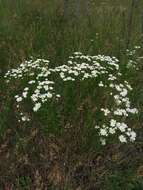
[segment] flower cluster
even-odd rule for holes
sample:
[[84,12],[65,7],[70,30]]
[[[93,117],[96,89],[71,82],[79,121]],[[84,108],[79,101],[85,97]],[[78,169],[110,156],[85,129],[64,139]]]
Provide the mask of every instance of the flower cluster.
[[131,69],[132,68],[136,70],[139,70],[140,62],[141,60],[142,62],[142,57],[139,56],[140,50],[141,50],[141,46],[134,46],[134,48],[130,50],[128,49],[126,50],[126,54],[128,58],[127,68]]
[[[17,69],[13,69],[9,71],[5,74],[5,78],[7,79],[7,83],[8,83],[13,79],[17,79],[25,81],[26,78],[26,82],[24,82],[25,86],[24,85],[23,89],[20,94],[16,94],[15,97],[15,99],[17,103],[17,108],[19,109],[21,104],[25,102],[24,101],[30,98],[33,104],[33,111],[36,112],[40,109],[42,105],[54,96],[56,97],[60,97],[60,95],[54,93],[54,82],[48,79],[48,77],[51,73],[49,70],[49,60],[41,59],[37,59],[34,61],[32,60],[23,62]],[[20,117],[19,121],[30,121],[30,118],[25,115],[20,110]]]
[[[20,65],[17,69],[13,69],[7,72],[5,77],[9,83],[12,78],[19,79],[26,79],[26,83],[20,95],[16,93],[15,98],[18,105],[26,99],[30,99],[33,104],[33,111],[36,112],[50,99],[54,99],[56,100],[62,96],[57,90],[55,86],[60,80],[64,84],[71,81],[75,83],[81,81],[81,82],[94,80],[95,85],[95,89],[100,89],[103,93],[104,96],[107,96],[106,101],[98,106],[96,110],[102,116],[102,120],[97,119],[95,128],[100,138],[101,143],[105,146],[108,137],[113,135],[117,137],[121,143],[125,143],[128,141],[134,142],[136,138],[136,133],[129,127],[125,121],[131,114],[137,114],[138,112],[137,108],[132,108],[130,100],[128,96],[129,93],[132,89],[128,82],[123,80],[123,77],[119,67],[119,61],[117,58],[108,56],[100,55],[93,56],[89,55],[85,55],[80,52],[75,52],[69,59],[65,65],[58,66],[54,68],[50,68],[48,60],[41,59],[26,61]],[[22,114],[21,121],[28,121],[31,119]],[[109,92],[105,94],[105,92]]]

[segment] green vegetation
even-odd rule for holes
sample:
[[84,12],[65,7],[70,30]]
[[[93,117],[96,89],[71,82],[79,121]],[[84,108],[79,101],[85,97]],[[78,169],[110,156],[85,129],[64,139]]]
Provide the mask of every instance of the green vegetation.
[[[76,1],[72,0],[64,4],[67,1],[61,0],[0,0],[0,190],[46,190],[143,190],[143,184],[143,109],[143,9],[143,2],[136,0],[89,0],[87,4],[84,0]],[[115,119],[123,125],[125,121],[130,128],[137,133],[136,142],[132,132],[131,142],[120,144],[118,134],[109,137],[105,146],[101,145],[100,140],[104,145],[104,139],[100,139],[101,130],[98,133],[98,125],[104,129],[103,124],[107,124],[107,132],[110,128],[110,119]],[[131,117],[122,116],[120,119],[118,115],[114,118],[110,115],[103,113],[110,111],[103,109],[101,114],[101,108],[116,108],[116,103],[112,98],[111,93],[116,96],[118,91],[122,97],[122,101],[126,96],[126,85],[130,85],[134,89],[128,92],[127,98],[130,100],[132,107],[138,108],[138,113]],[[38,87],[43,91],[46,88],[51,90],[46,100],[41,98],[40,101],[44,100],[44,105],[38,104],[33,104],[30,97]],[[14,68],[19,68],[21,63],[27,64],[28,70],[23,72],[22,77],[9,74],[5,77],[6,72]],[[43,82],[47,79],[56,83],[46,86],[38,86],[38,81],[36,78],[42,72],[42,76],[39,80]],[[25,93],[24,88],[30,85],[29,90],[29,97],[21,103],[20,94]],[[40,66],[35,64],[35,70],[24,60],[31,60],[30,64],[41,58]],[[111,59],[120,60],[114,63],[119,65],[119,70],[110,67],[107,63],[113,63]],[[112,82],[108,80],[115,76],[117,77],[116,88],[109,88]],[[96,77],[95,71],[107,71],[114,76],[108,76],[102,73]],[[75,69],[79,63],[78,70],[83,71],[84,77]],[[70,72],[75,73],[73,78],[67,79]],[[105,55],[104,59],[100,57],[95,59],[94,56]],[[91,78],[86,77],[87,73],[91,76],[92,71],[94,71]],[[62,65],[66,65],[67,70],[63,70]],[[51,74],[43,75],[51,69]],[[27,82],[37,80],[32,85]],[[127,141],[122,136],[120,142]],[[129,111],[137,113],[136,109]],[[24,122],[28,117],[29,122]],[[109,56],[108,61],[105,56]],[[46,60],[51,60],[48,64]],[[52,95],[52,99],[47,99]],[[128,99],[126,99],[126,104],[128,104]],[[82,54],[73,52],[82,52]],[[80,56],[86,56],[81,59]],[[121,100],[117,98],[118,103]],[[102,64],[103,68],[99,68]],[[33,71],[34,75],[30,75]],[[79,80],[82,78],[87,80]],[[125,79],[128,83],[124,83]]]

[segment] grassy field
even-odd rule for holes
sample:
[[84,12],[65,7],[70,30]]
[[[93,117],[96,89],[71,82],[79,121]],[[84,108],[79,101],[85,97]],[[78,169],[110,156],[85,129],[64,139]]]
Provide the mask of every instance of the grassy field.
[[[90,0],[88,4],[83,0],[80,0],[80,6],[78,6],[74,0],[69,1],[69,6],[65,9],[63,0],[0,0],[0,190],[143,190],[143,96],[143,2],[138,0]],[[129,94],[132,105],[138,109],[138,114],[130,118],[122,117],[121,122],[127,121],[128,125],[138,134],[135,142],[121,143],[117,140],[117,136],[110,137],[108,143],[102,147],[98,141],[99,139],[94,127],[98,123],[108,123],[110,119],[101,115],[99,110],[104,106],[115,107],[115,102],[111,100],[112,89],[108,88],[102,89],[101,81],[108,86],[109,78],[103,75],[98,77],[80,81],[77,75],[75,62],[77,64],[86,62],[88,68],[97,61],[102,65],[104,70],[111,71],[106,61],[96,57],[98,55],[103,55],[118,58],[119,71],[122,75],[118,74],[114,68],[111,73],[118,77],[118,83],[123,84],[126,79],[133,89]],[[20,107],[20,112],[14,97],[14,96],[22,92],[30,80],[35,80],[33,76],[37,75],[42,70],[50,71],[53,74],[47,75],[51,81],[55,82],[54,90],[63,96],[60,100],[55,99],[49,100],[46,103],[37,113],[33,113],[32,107],[33,105],[30,100],[26,100],[25,104]],[[35,71],[31,66],[21,72],[28,72],[22,79],[18,76],[15,81],[11,78],[8,85],[4,76],[7,71],[17,67],[26,60],[31,60],[32,63],[39,58],[44,65],[35,65]],[[75,75],[75,82],[69,81],[65,84],[63,75],[68,71],[63,71],[62,65],[66,65]],[[31,118],[31,123],[19,122],[20,113],[25,120],[24,112]],[[51,60],[47,68],[46,64],[46,60]],[[30,94],[35,87],[34,83],[30,90]],[[81,52],[84,54],[80,55],[73,52]],[[68,65],[71,61],[72,56],[73,62],[70,66]],[[79,61],[81,55],[83,58],[82,62]],[[30,76],[30,72],[35,72]],[[58,72],[62,72],[59,77]],[[21,99],[16,99],[17,103]],[[88,69],[82,73],[88,72]],[[81,70],[84,68],[79,66]]]

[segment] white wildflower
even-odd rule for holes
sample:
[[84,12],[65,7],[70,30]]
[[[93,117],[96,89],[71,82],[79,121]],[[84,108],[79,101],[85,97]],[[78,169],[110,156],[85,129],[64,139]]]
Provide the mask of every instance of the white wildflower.
[[36,112],[40,109],[41,105],[41,103],[36,103],[33,109],[34,112]]

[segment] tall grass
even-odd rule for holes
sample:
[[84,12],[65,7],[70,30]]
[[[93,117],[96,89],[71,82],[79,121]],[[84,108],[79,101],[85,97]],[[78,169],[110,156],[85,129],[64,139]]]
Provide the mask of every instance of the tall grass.
[[49,1],[41,0],[43,1],[34,0],[36,1],[12,0],[14,1],[6,0],[1,0],[0,5],[0,53],[1,70],[5,69],[12,66],[22,60],[30,56],[36,56],[49,57],[53,59],[53,64],[60,64],[71,52],[79,50],[83,52],[113,54],[119,57],[126,48],[128,43],[130,43],[129,45],[135,44],[140,41],[142,34],[142,11],[141,7],[142,3],[138,1],[132,8],[132,13],[131,10],[131,0],[125,2],[113,1],[91,1],[90,6],[90,11],[88,15],[85,12],[82,6],[80,12],[80,17],[76,17],[73,3],[70,3],[69,13],[65,19],[64,14],[62,1]]

